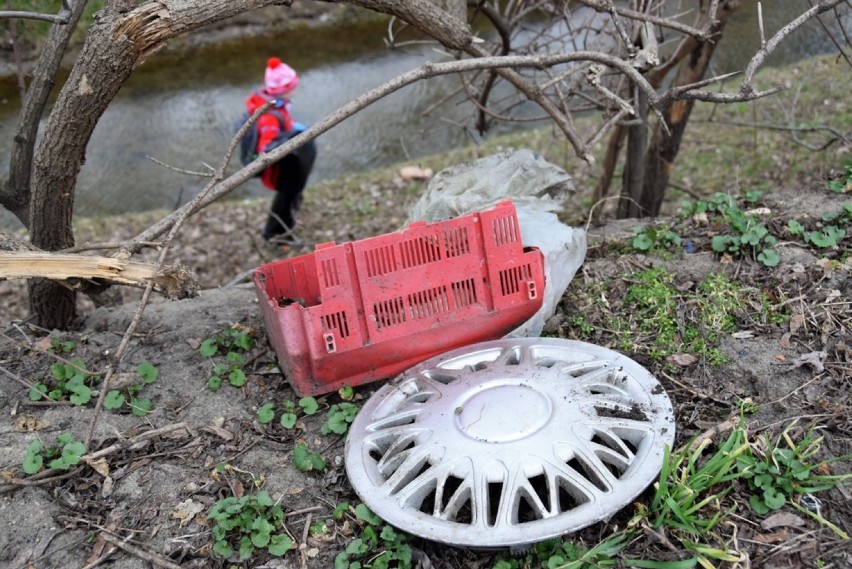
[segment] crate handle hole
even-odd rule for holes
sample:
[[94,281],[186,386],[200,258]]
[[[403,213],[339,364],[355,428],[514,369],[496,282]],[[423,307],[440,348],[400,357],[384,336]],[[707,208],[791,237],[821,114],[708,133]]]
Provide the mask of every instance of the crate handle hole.
[[333,334],[327,333],[329,334],[324,334],[324,340],[326,347],[327,353],[332,353],[336,352],[336,346],[335,339]]
[[538,295],[536,283],[533,281],[527,281],[528,294],[528,298],[531,300],[536,299]]

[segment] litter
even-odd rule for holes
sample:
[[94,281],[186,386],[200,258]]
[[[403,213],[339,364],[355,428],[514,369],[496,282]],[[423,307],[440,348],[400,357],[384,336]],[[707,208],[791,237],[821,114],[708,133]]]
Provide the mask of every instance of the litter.
[[416,222],[401,231],[338,245],[331,243],[317,245],[313,253],[265,264],[255,272],[254,281],[269,340],[291,385],[299,396],[315,395],[392,377],[422,360],[461,346],[503,336],[531,317],[541,306],[546,288],[542,253],[535,248],[523,248],[514,204],[506,200],[487,210],[435,223]]

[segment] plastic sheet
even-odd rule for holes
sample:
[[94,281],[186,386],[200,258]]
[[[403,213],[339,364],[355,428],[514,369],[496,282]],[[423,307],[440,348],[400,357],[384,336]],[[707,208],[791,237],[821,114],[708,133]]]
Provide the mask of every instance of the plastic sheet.
[[518,337],[540,335],[545,323],[554,313],[558,303],[585,258],[587,247],[585,231],[562,223],[556,215],[575,190],[569,174],[527,148],[516,151],[498,154],[449,168],[436,174],[421,199],[410,208],[408,223],[419,220],[435,222],[486,209],[503,200],[512,200],[516,206],[523,245],[538,247],[545,257],[545,272],[546,282],[543,305],[533,317],[508,335]]

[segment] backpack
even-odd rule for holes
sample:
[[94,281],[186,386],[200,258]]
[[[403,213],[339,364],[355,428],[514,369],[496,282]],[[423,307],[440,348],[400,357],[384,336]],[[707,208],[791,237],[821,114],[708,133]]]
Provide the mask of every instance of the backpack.
[[[259,137],[258,124],[256,121],[242,138],[239,147],[241,163],[244,167],[258,158],[257,145]],[[281,127],[281,131],[278,136],[269,143],[266,147],[266,152],[273,150],[306,129],[304,125],[294,122],[292,130],[284,131],[285,120],[283,114],[279,111],[274,109],[266,112],[273,114],[278,120]],[[237,123],[237,130],[243,126],[249,119],[251,115],[245,110]],[[255,175],[260,176],[263,170]]]

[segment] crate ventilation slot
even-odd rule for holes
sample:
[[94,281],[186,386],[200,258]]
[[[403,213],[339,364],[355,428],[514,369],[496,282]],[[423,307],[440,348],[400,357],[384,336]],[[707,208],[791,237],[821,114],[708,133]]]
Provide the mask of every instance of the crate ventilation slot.
[[[520,548],[575,531],[611,516],[634,501],[658,477],[667,444],[670,448],[675,436],[672,404],[661,385],[639,364],[614,351],[582,342],[548,338],[509,338],[459,348],[418,364],[378,390],[364,405],[351,426],[346,446],[346,471],[354,489],[369,508],[391,525],[427,539],[461,547]],[[601,417],[595,408],[614,399],[630,399],[618,404],[644,410],[630,417]]]
[[324,339],[326,346],[326,351],[330,353],[336,351],[336,345],[334,341],[334,331],[341,338],[346,338],[350,336],[350,331],[345,312],[341,311],[323,315],[321,320]]
[[518,232],[515,217],[511,216],[505,217],[495,218],[492,223],[492,227],[494,235],[495,245],[501,246],[518,241]]
[[328,288],[340,285],[340,280],[338,272],[336,260],[332,259],[324,259],[321,264],[325,287]]
[[441,253],[437,236],[433,235],[428,235],[404,241],[400,243],[400,252],[402,260],[402,267],[407,269],[425,264],[432,263],[441,260]]
[[470,243],[468,237],[467,228],[462,227],[449,230],[444,232],[445,248],[447,258],[452,258],[462,256],[470,253]]
[[407,299],[412,319],[417,319],[426,318],[450,311],[449,298],[446,286],[434,287],[436,288],[427,289],[407,295]]
[[385,245],[364,251],[367,275],[369,277],[375,277],[394,272],[397,270],[397,264],[393,249],[393,245]]
[[503,296],[507,296],[518,293],[521,289],[522,282],[527,281],[531,279],[531,272],[529,264],[505,269],[499,272],[500,289]]
[[397,297],[373,304],[373,311],[377,328],[380,329],[404,323],[406,320],[404,303],[402,297]]
[[460,308],[476,304],[477,302],[477,297],[474,279],[467,279],[467,280],[452,282],[451,287],[455,308]]

